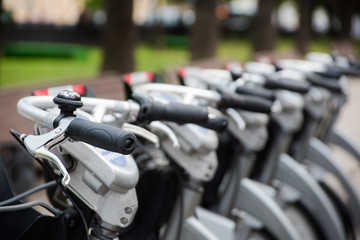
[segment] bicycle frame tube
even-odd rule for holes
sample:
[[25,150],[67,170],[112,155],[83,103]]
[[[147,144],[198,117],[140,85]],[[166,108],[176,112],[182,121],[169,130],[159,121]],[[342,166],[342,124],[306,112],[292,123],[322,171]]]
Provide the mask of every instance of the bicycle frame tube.
[[326,143],[327,143],[331,140],[335,126],[337,120],[339,116],[341,108],[346,102],[347,100],[347,96],[343,94],[333,94],[332,103],[332,107],[330,111],[330,116],[328,120],[327,121],[325,128],[321,134],[319,138]]
[[277,179],[293,187],[301,193],[300,201],[312,215],[321,228],[322,232],[326,235],[326,239],[333,240],[345,239],[345,235],[341,228],[340,221],[332,204],[321,188],[310,174],[304,167],[289,156],[285,154],[281,154],[278,166],[276,178]]
[[294,139],[291,144],[290,147],[290,155],[297,161],[301,163],[306,157],[306,155],[309,149],[309,139],[313,136],[317,126],[318,126],[318,122],[310,117],[311,116],[305,116],[305,119],[304,124],[300,132],[300,135],[298,139]]
[[243,159],[240,156],[236,157],[236,155],[233,159],[233,165],[228,174],[230,174],[230,178],[225,190],[219,197],[219,201],[216,207],[215,207],[217,212],[222,215],[225,216],[229,217],[231,213],[232,208],[233,208],[235,203],[234,202],[238,194],[239,186],[239,181],[241,178],[241,164]]
[[340,129],[336,127],[331,128],[331,132],[327,143],[335,144],[336,145],[342,148],[351,154],[356,160],[360,162],[360,146],[358,146],[354,140]]
[[[183,186],[180,191],[182,191],[181,196],[179,196],[177,200],[169,221],[167,229],[164,236],[164,239],[185,239],[185,235],[186,236],[192,235],[199,236],[192,239],[205,239],[202,237],[208,235],[209,230],[202,226],[202,224],[196,221],[192,220],[189,222],[187,222],[189,218],[193,216],[196,208],[200,203],[201,198],[202,194],[202,189],[200,185],[196,187],[197,183],[192,187]],[[194,225],[190,226],[193,221]],[[196,232],[198,234],[193,234]],[[187,225],[187,227],[184,226]]]
[[260,182],[259,184],[249,179],[245,178],[241,180],[238,192],[239,192],[235,205],[239,209],[244,211],[254,216],[255,218],[260,219],[268,231],[279,240],[300,239],[300,238],[296,230],[288,218],[280,207],[273,198],[272,198],[259,187]]
[[186,240],[190,239],[199,240],[218,240],[218,238],[201,223],[198,219],[193,216],[192,216],[188,218],[187,218],[183,226],[182,230],[182,234],[180,240]]
[[318,165],[327,171],[331,173],[339,180],[347,194],[348,195],[349,209],[351,209],[350,213],[352,217],[355,221],[355,226],[357,226],[357,230],[360,234],[359,225],[360,227],[360,200],[354,187],[346,173],[342,169],[339,165],[339,161],[334,158],[333,154],[329,148],[322,142],[315,138],[310,139],[310,150],[307,157],[312,162]]
[[265,161],[265,166],[264,166],[262,171],[260,177],[259,176],[260,181],[266,184],[270,184],[271,180],[275,177],[279,160],[279,157],[281,153],[283,153],[286,148],[288,143],[291,136],[287,133],[279,129],[279,131],[269,138],[271,138],[271,146],[269,147],[269,151],[267,154],[267,158],[263,161]]
[[[336,121],[337,120],[340,113],[340,109],[339,106],[331,106],[334,108],[331,112],[331,114],[324,128],[322,133],[320,134],[323,136],[320,136],[321,140],[325,141],[323,142],[328,142],[331,137],[331,131],[335,125]],[[333,101],[333,105],[336,105],[335,101]]]
[[[202,186],[202,182],[195,179],[187,179],[181,189],[181,194],[179,195],[172,213],[165,233],[163,239],[176,239],[183,240],[181,239],[208,240],[215,240],[220,239],[211,231],[201,222],[196,218],[194,216],[195,211],[198,207],[200,203],[203,192]],[[218,221],[220,217],[218,214],[214,219]]]

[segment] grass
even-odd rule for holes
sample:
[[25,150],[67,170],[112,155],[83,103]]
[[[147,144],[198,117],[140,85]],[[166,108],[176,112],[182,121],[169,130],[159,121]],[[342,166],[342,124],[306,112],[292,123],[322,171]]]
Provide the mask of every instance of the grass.
[[65,79],[84,78],[96,76],[98,72],[99,65],[101,61],[101,53],[99,49],[93,48],[89,48],[86,55],[83,59],[79,58],[30,57],[22,57],[4,56],[1,58],[0,75],[0,85],[2,89],[7,88],[21,87],[41,84],[49,82],[61,81]]
[[250,59],[252,50],[251,43],[248,39],[241,39],[237,40],[232,40],[222,41],[218,48],[217,55],[217,57],[221,59],[225,59],[236,60],[244,62]]
[[[85,56],[80,58],[33,57],[29,57],[2,56],[0,68],[0,88],[3,89],[28,86],[51,83],[79,78],[84,79],[97,77],[102,59],[102,55],[100,49],[96,48],[89,48]],[[148,70],[162,73],[163,67],[183,64],[187,62],[189,58],[189,54],[186,48],[182,47],[158,49],[146,44],[140,44],[136,50],[136,71]],[[224,59],[239,60],[244,62],[250,59],[252,49],[250,40],[247,38],[232,40],[223,40],[219,45],[217,53],[217,58]],[[329,52],[331,44],[329,39],[324,38],[313,41],[310,46],[311,51]],[[276,50],[280,52],[292,51],[294,41],[290,38],[281,38],[277,43]],[[359,53],[360,50],[360,42],[355,46]]]
[[164,67],[174,65],[185,64],[189,57],[188,51],[184,48],[155,49],[151,46],[142,44],[138,46],[136,50],[136,55],[135,59],[136,59],[135,65],[136,71],[143,71],[147,70],[157,72],[163,72]]

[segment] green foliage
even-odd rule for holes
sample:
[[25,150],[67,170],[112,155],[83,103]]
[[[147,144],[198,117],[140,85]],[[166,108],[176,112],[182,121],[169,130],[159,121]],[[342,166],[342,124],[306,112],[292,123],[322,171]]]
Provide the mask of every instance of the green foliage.
[[[296,0],[279,0],[275,1],[277,6],[280,6],[282,3],[292,1],[293,2]],[[261,1],[263,0],[259,0],[257,1]]]
[[252,49],[250,40],[247,38],[243,38],[241,39],[221,41],[221,43],[219,47],[217,52],[217,56],[221,59],[234,60],[236,60],[244,62],[250,59],[251,57]]
[[87,10],[92,10],[103,9],[105,5],[105,0],[86,0],[85,2],[85,6]]
[[[47,83],[52,84],[62,83],[79,79],[85,80],[95,78],[99,73],[102,60],[102,54],[100,49],[96,48],[87,48],[87,54],[82,58],[38,57],[2,56],[0,68],[0,89],[5,89],[17,87],[43,85]],[[136,49],[135,55],[136,63],[136,71],[140,71],[147,70],[161,73],[166,67],[177,66],[187,63],[189,56],[188,48],[182,47],[157,49],[150,45],[140,44]],[[234,40],[222,40],[219,45],[217,55],[219,59],[246,61],[250,59],[252,51],[251,42],[249,38],[242,38]],[[331,49],[331,40],[327,38],[314,39],[309,48],[310,51],[329,52]],[[282,53],[292,51],[294,46],[294,42],[292,38],[284,37],[277,42],[276,48],[278,52]],[[356,42],[355,48],[360,55],[360,43]]]
[[38,57],[25,57],[3,56],[1,60],[0,73],[0,89],[29,86],[43,84],[50,82],[54,82],[63,81],[64,79],[89,78],[93,77],[97,75],[99,66],[101,62],[101,51],[98,49],[89,49],[85,58],[72,58]]
[[182,3],[187,1],[181,0],[164,0],[164,2],[171,3]]
[[146,45],[139,45],[136,50],[136,58],[135,56],[136,61],[135,66],[136,64],[136,71],[142,71],[147,70],[157,72],[163,72],[164,67],[168,66],[184,64],[186,63],[189,57],[188,51],[184,48],[178,48],[160,49],[156,49],[152,46]]

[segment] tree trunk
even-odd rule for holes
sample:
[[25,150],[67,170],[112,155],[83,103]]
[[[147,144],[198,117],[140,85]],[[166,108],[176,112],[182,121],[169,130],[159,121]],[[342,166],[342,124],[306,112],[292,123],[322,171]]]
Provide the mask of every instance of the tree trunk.
[[275,46],[275,41],[276,35],[275,28],[272,23],[272,13],[275,6],[275,0],[258,0],[258,10],[256,15],[253,21],[253,50],[256,52],[273,51]]
[[339,35],[340,39],[349,40],[351,40],[351,30],[352,16],[353,16],[356,4],[355,0],[349,0],[345,1],[340,1],[340,6],[339,19],[341,23],[342,26],[341,31]]
[[[3,47],[4,43],[3,45],[4,39],[4,31],[3,27],[4,29],[3,22],[1,20],[2,15],[3,11],[3,2],[4,1],[0,0],[0,66],[2,62],[1,59],[3,55]],[[0,89],[2,86],[2,79],[0,79]]]
[[132,19],[133,5],[133,0],[108,0],[106,9],[107,13],[107,22],[104,30],[103,49],[104,56],[102,68],[102,72],[109,71],[113,71],[119,73],[134,72],[134,60],[135,38],[136,29]]
[[215,15],[215,11],[217,0],[195,0],[194,5],[196,16],[196,20],[192,28],[191,33],[191,60],[209,58],[215,57],[219,34],[218,20]]
[[337,42],[335,44],[335,50],[337,50],[340,55],[353,55],[355,52],[351,37],[351,27],[352,17],[355,11],[356,5],[356,0],[328,0],[333,12],[338,18],[341,24],[341,28],[339,32],[336,32],[336,38]]
[[297,4],[299,12],[300,18],[299,27],[296,36],[296,51],[302,55],[306,53],[308,49],[308,46],[311,40],[312,36],[312,15],[314,8],[314,1],[312,0],[297,0]]

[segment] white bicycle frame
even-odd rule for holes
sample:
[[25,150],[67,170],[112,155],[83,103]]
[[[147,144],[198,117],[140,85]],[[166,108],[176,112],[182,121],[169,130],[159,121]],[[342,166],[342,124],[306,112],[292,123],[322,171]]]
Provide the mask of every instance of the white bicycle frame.
[[[360,212],[360,199],[354,186],[351,182],[350,177],[344,172],[340,166],[340,161],[335,158],[331,150],[325,143],[335,144],[348,152],[360,162],[360,149],[351,138],[347,136],[339,129],[334,126],[340,110],[339,108],[347,101],[345,95],[333,94],[332,101],[335,101],[335,109],[331,113],[332,115],[329,120],[329,124],[323,133],[322,139],[312,138],[309,143],[309,151],[305,157],[313,164],[315,164],[331,174],[337,178],[345,190],[347,195],[348,201],[346,204],[349,210],[349,213],[354,221],[355,230],[360,234],[360,218],[358,213]],[[331,59],[327,58],[324,62],[296,61],[294,65],[294,60],[286,60],[282,62],[283,65],[300,72],[320,71],[319,72],[326,70],[326,64],[328,64]],[[314,175],[318,181],[323,181],[322,177],[318,175]],[[346,82],[346,77],[338,81],[343,81],[343,86]]]
[[[64,177],[68,177],[68,181],[64,182],[71,191],[85,203],[88,207],[96,212],[100,216],[103,221],[112,226],[125,227],[129,225],[134,217],[137,209],[137,200],[135,191],[135,187],[138,180],[138,169],[132,157],[108,151],[80,142],[68,142],[62,144],[63,151],[69,153],[77,163],[69,174],[66,169],[60,168]],[[62,124],[63,119],[57,128],[49,132],[49,129],[53,129],[52,122],[58,115],[44,110],[57,106],[52,102],[52,97],[42,96],[34,96],[32,97],[25,97],[18,102],[18,109],[19,113],[36,124],[40,133],[39,138],[43,137],[49,134],[53,131],[58,132],[66,130],[66,125]],[[49,152],[44,151],[42,157],[47,158],[62,158],[62,153],[58,149],[53,151],[58,154],[57,156]],[[85,102],[85,108],[89,108],[91,104]],[[65,160],[61,161],[58,159],[60,167]]]
[[[78,171],[73,171],[70,173],[71,179],[69,186],[79,197],[93,209],[104,216],[109,215],[114,218],[123,223],[122,228],[130,224],[135,214],[137,205],[135,205],[136,195],[133,187],[128,198],[111,197],[103,187],[101,183],[111,180],[109,184],[113,186],[115,181],[129,187],[132,178],[137,180],[138,175],[134,176],[129,173],[124,175],[121,181],[115,179],[111,171],[111,164],[108,163],[113,159],[104,159],[104,154],[98,149],[83,143],[70,143],[62,145],[63,149],[82,164],[77,164]],[[218,239],[215,235],[204,226],[191,214],[195,209],[199,202],[198,192],[184,189],[184,193],[186,201],[182,208],[178,206],[174,208],[171,220],[168,224],[164,239],[183,239],[193,239],[206,240],[204,239],[214,240]],[[128,121],[135,121],[139,110],[138,104],[130,101],[126,102],[104,99],[84,98],[81,99],[84,104],[82,109],[93,114],[84,114],[96,121],[101,122],[107,112],[118,113],[123,114],[122,118]],[[19,105],[19,109],[27,118],[43,120],[44,115],[51,116],[51,120],[56,116],[33,107],[35,105],[42,108],[49,108],[54,107],[51,97],[30,97],[21,101]],[[216,168],[215,153],[211,153],[213,160],[209,158],[208,152],[202,159],[197,159],[207,165],[201,168],[206,169],[202,176],[199,180],[204,180],[210,178],[212,173]],[[199,175],[198,169],[199,165],[194,159],[184,158],[182,162],[187,161],[185,167],[192,170],[198,170],[192,175],[195,177]],[[142,131],[135,127],[136,133],[146,137],[148,139],[154,139],[154,135],[146,131]],[[137,168],[131,157],[131,161],[127,161],[123,164],[128,168]],[[38,125],[51,127],[51,121],[38,121]],[[169,139],[169,146],[171,152],[175,151],[173,142]],[[109,209],[108,206],[115,206],[120,211],[115,211],[113,208]],[[103,194],[101,199],[96,198],[96,194]],[[126,126],[128,130],[134,130],[134,127]],[[196,164],[193,166],[188,166],[192,161]],[[179,221],[179,215],[185,216]],[[77,114],[84,115],[80,110]],[[104,162],[98,160],[103,157]],[[105,154],[105,156],[110,156],[113,154]],[[127,204],[132,200],[132,205]],[[181,225],[180,234],[178,231]],[[36,116],[32,113],[37,112]],[[128,213],[131,209],[131,215]],[[207,166],[210,164],[211,168]]]
[[[284,213],[271,196],[267,195],[259,185],[251,180],[237,178],[238,186],[237,192],[240,194],[236,196],[237,199],[234,207],[249,213],[261,221],[264,226],[275,236],[279,239],[300,239],[298,236],[296,231]],[[163,84],[153,84],[142,84],[134,87],[134,92],[152,94],[158,95],[159,93],[172,94],[183,96],[185,102],[189,103],[195,100],[206,100],[210,106],[215,105],[219,101],[221,97],[219,93],[201,89]],[[200,220],[202,219],[204,223],[216,223],[218,217],[214,214],[205,213],[206,215],[201,215],[205,210],[198,211]],[[241,236],[240,232],[235,232],[226,234],[230,236]],[[213,228],[211,229],[216,232],[218,229],[217,236],[221,235],[221,229]],[[232,224],[223,223],[232,231]],[[263,206],[260,209],[259,206]]]
[[[311,175],[303,170],[304,167],[299,164],[293,159],[288,156],[283,154],[278,160],[276,156],[272,157],[265,168],[265,175],[263,175],[265,182],[269,182],[271,178],[275,177],[293,188],[291,191],[296,191],[299,196],[297,200],[293,198],[288,203],[296,201],[300,201],[311,211],[308,212],[314,212],[313,210],[317,209],[322,214],[313,214],[322,227],[323,232],[326,234],[328,239],[344,239],[344,234],[341,228],[340,221],[330,201],[318,185]],[[224,81],[217,81],[211,77],[207,77],[206,74],[196,73],[189,83],[196,85],[199,81],[211,86],[214,85],[220,87],[224,87]],[[245,68],[253,68],[253,71],[259,71],[258,63],[254,64],[250,63],[245,64]],[[266,72],[270,73],[274,71],[271,65],[264,64],[259,66],[270,67]],[[282,196],[286,198],[285,196],[290,194],[282,193]],[[237,82],[243,84],[242,80]],[[234,87],[233,83],[230,87]],[[283,148],[281,145],[279,149]],[[253,67],[255,64],[257,67]],[[330,228],[333,230],[328,230]]]

